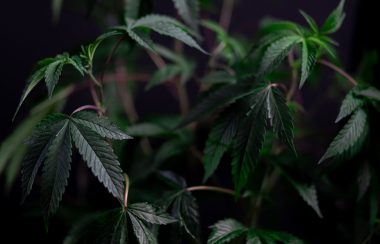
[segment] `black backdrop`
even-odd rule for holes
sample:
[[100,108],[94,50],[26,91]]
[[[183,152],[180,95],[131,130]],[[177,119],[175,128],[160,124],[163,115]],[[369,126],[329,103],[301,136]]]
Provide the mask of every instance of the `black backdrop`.
[[[77,47],[81,44],[93,40],[99,34],[99,30],[91,18],[86,18],[85,13],[67,8],[67,1],[60,21],[57,25],[51,22],[50,0],[29,1],[3,0],[0,6],[0,56],[0,97],[1,101],[0,132],[0,140],[6,137],[15,126],[11,120],[26,79],[34,63],[41,58],[54,55]],[[312,1],[298,0],[289,0],[285,1],[275,0],[240,0],[234,12],[231,29],[233,33],[242,33],[248,37],[252,37],[256,30],[258,21],[263,17],[268,15],[273,17],[292,20],[303,23],[303,19],[296,10],[303,9],[316,19],[319,24],[337,4],[338,0],[316,0]],[[335,38],[341,45],[339,49],[344,65],[350,71],[354,70],[365,51],[378,49],[379,39],[371,30],[379,30],[375,1],[367,0],[348,0],[346,4],[347,18],[341,30],[336,34]],[[15,188],[9,193],[3,192],[2,180],[0,177],[0,243],[16,243],[28,241],[39,243],[59,243],[67,232],[67,228],[59,223],[52,227],[48,234],[44,233],[42,219],[24,219],[23,207],[19,205],[20,193],[17,181]],[[163,9],[170,4],[169,0],[160,0],[159,8]],[[306,233],[316,237],[315,243],[323,243],[318,241],[318,234]],[[323,227],[323,232],[328,235],[329,231]],[[8,237],[13,237],[13,241],[6,241]],[[316,223],[321,229],[323,223]],[[284,213],[282,219],[287,218]]]

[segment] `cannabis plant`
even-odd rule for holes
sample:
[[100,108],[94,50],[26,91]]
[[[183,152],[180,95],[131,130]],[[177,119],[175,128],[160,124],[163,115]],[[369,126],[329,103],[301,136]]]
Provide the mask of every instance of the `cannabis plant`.
[[[23,91],[14,116],[20,123],[11,136],[3,142],[0,152],[0,172],[5,170],[9,185],[16,179],[17,173],[21,167],[22,202],[27,202],[33,186],[40,186],[41,205],[46,229],[57,211],[64,195],[71,169],[83,160],[97,179],[115,199],[114,208],[76,218],[76,223],[65,239],[65,243],[198,243],[206,241],[211,244],[233,243],[300,243],[314,241],[301,233],[289,233],[287,229],[272,229],[263,223],[265,210],[281,205],[270,200],[278,181],[292,188],[279,188],[282,200],[296,193],[322,222],[329,218],[328,204],[319,206],[318,195],[333,199],[338,193],[333,173],[354,160],[358,181],[353,181],[349,197],[358,207],[363,225],[353,235],[347,225],[339,226],[341,239],[350,242],[370,241],[379,223],[377,216],[378,192],[377,165],[379,158],[375,133],[378,129],[375,118],[379,110],[380,93],[362,71],[355,77],[348,74],[341,66],[333,35],[345,23],[344,0],[319,24],[304,11],[298,12],[305,18],[303,23],[268,19],[262,22],[254,39],[238,38],[228,32],[234,0],[224,0],[219,22],[200,16],[213,10],[214,3],[208,1],[180,0],[168,1],[161,3],[176,12],[173,16],[159,14],[153,1],[129,0],[111,4],[104,1],[91,1],[89,12],[105,31],[99,37],[76,50],[40,60],[34,67]],[[340,129],[329,145],[321,143],[318,133],[314,132],[307,115],[313,113],[304,103],[311,99],[301,99],[305,89],[315,102],[328,93],[346,92],[335,122]],[[208,199],[225,197],[233,201],[239,212],[220,215],[210,227],[210,232],[203,228],[207,213],[200,211],[197,191],[209,191]],[[30,100],[29,96],[44,82],[47,88],[47,98],[34,106],[26,105]],[[155,93],[158,98],[153,102],[170,108],[153,110],[154,115],[144,111],[145,102],[142,98]],[[75,101],[76,108],[64,105],[76,93],[84,94],[88,90],[92,99],[82,104]],[[336,72],[336,85],[330,77],[328,87],[322,83],[324,69]],[[62,1],[53,1],[54,19],[58,21]],[[318,145],[326,149],[324,154],[316,148],[310,156],[305,144]],[[29,116],[24,116],[26,107],[30,109]],[[178,102],[178,109],[172,107],[173,101]],[[323,86],[327,93],[314,88]],[[297,212],[297,207],[286,211]]]

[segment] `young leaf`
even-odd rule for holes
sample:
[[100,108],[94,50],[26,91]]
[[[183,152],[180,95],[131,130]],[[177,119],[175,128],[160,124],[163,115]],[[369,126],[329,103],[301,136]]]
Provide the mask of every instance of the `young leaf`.
[[366,112],[362,109],[358,109],[352,116],[348,122],[334,139],[330,145],[326,152],[320,160],[319,163],[320,163],[329,158],[342,155],[347,153],[351,156],[357,152],[360,148],[364,141],[367,135],[368,131],[368,121]]
[[149,82],[146,87],[146,90],[148,90],[160,84],[173,78],[180,73],[181,70],[179,66],[175,65],[168,65],[163,68],[158,70],[153,74],[152,78]]
[[181,227],[184,228],[187,233],[195,240],[199,240],[200,233],[199,208],[196,200],[190,193],[185,191],[177,197],[174,201],[172,211],[174,217],[178,219]]
[[318,26],[313,18],[305,12],[301,10],[300,11],[301,15],[302,15],[308,24],[311,29],[314,33],[318,33],[319,29],[318,31]]
[[117,158],[112,149],[112,147],[97,134],[87,127],[74,122],[70,124],[70,131],[75,144],[83,158],[87,163],[89,168],[91,168],[92,172],[114,197],[118,198],[120,202],[123,202],[124,190],[124,177]]
[[173,218],[168,214],[161,209],[156,208],[151,205],[147,203],[133,203],[135,204],[130,204],[128,207],[128,212],[132,214],[138,218],[144,220],[144,221],[152,224],[156,224],[163,225],[176,222],[177,220]]
[[307,79],[310,75],[315,65],[317,58],[318,50],[313,44],[309,43],[305,40],[302,43],[302,57],[301,74],[301,78],[299,87],[302,88],[302,87]]
[[45,214],[45,219],[48,220],[49,216],[55,212],[58,207],[67,184],[67,180],[69,176],[71,157],[71,143],[69,123],[66,120],[62,127],[57,133],[51,144],[47,153],[46,158],[43,169],[43,177],[41,191],[41,199]]
[[321,28],[321,33],[326,34],[331,34],[337,31],[341,26],[345,18],[345,12],[344,14],[343,9],[345,2],[345,0],[341,0],[338,6],[328,17],[324,23]]
[[246,80],[248,81],[241,81],[236,84],[223,86],[223,87],[216,90],[211,93],[199,103],[195,107],[183,120],[177,127],[182,127],[200,118],[206,114],[219,108],[225,106],[234,102],[240,98],[244,97],[252,93],[254,90],[252,89],[253,85],[253,81]]
[[224,153],[225,153],[232,142],[238,128],[239,116],[237,116],[235,111],[229,111],[224,114],[220,118],[209,134],[204,151],[204,167],[205,169],[204,182],[211,176],[218,166],[221,159]]
[[197,34],[199,30],[198,26],[199,16],[199,0],[173,0],[173,2],[179,14],[186,24],[190,26]]
[[269,45],[265,52],[261,62],[258,74],[259,78],[269,73],[277,67],[293,47],[298,43],[302,41],[302,37],[297,35],[289,35],[291,36],[286,36],[281,38]]
[[135,22],[133,24],[130,28],[133,30],[143,27],[151,29],[156,32],[162,35],[166,35],[167,36],[172,37],[182,42],[191,47],[195,48],[204,53],[207,54],[207,52],[203,50],[193,38],[185,31],[187,29],[183,25],[174,19],[166,16],[156,15],[152,14],[143,17],[139,19]]
[[52,96],[52,94],[56,85],[58,82],[59,78],[60,78],[64,63],[63,64],[62,60],[57,60],[49,65],[46,69],[45,74],[45,79],[46,85],[48,89],[49,96]]
[[354,91],[350,91],[346,96],[343,101],[337,118],[335,122],[336,123],[340,121],[344,118],[350,115],[354,112],[364,104],[363,100],[358,98],[354,95]]
[[102,116],[98,116],[96,113],[92,112],[85,111],[81,111],[77,113],[76,113],[72,116],[72,120],[76,122],[78,124],[80,124],[89,128],[101,136],[105,138],[117,140],[121,140],[132,139],[129,135],[122,131],[106,117]]
[[247,233],[247,228],[240,223],[233,219],[226,219],[224,220],[218,221],[217,223],[212,226],[211,225],[212,231],[207,242],[209,244],[218,244],[229,243],[234,239]]

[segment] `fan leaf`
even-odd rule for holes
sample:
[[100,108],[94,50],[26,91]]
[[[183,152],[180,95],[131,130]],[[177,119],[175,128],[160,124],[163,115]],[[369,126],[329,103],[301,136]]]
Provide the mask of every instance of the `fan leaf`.
[[212,231],[208,239],[207,243],[210,244],[219,244],[228,243],[232,241],[234,239],[245,234],[247,232],[247,228],[240,223],[233,219],[226,219],[218,222],[212,226],[211,227]]

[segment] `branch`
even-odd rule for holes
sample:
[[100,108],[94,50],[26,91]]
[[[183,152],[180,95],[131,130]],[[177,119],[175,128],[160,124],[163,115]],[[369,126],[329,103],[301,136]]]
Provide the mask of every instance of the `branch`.
[[190,192],[195,191],[209,191],[218,192],[234,196],[236,196],[235,192],[233,190],[225,188],[212,186],[207,186],[201,185],[199,186],[194,186],[186,188],[186,191]]
[[317,62],[326,66],[330,68],[338,73],[344,77],[354,86],[356,86],[358,83],[354,78],[342,69],[337,66],[326,60],[318,60]]

